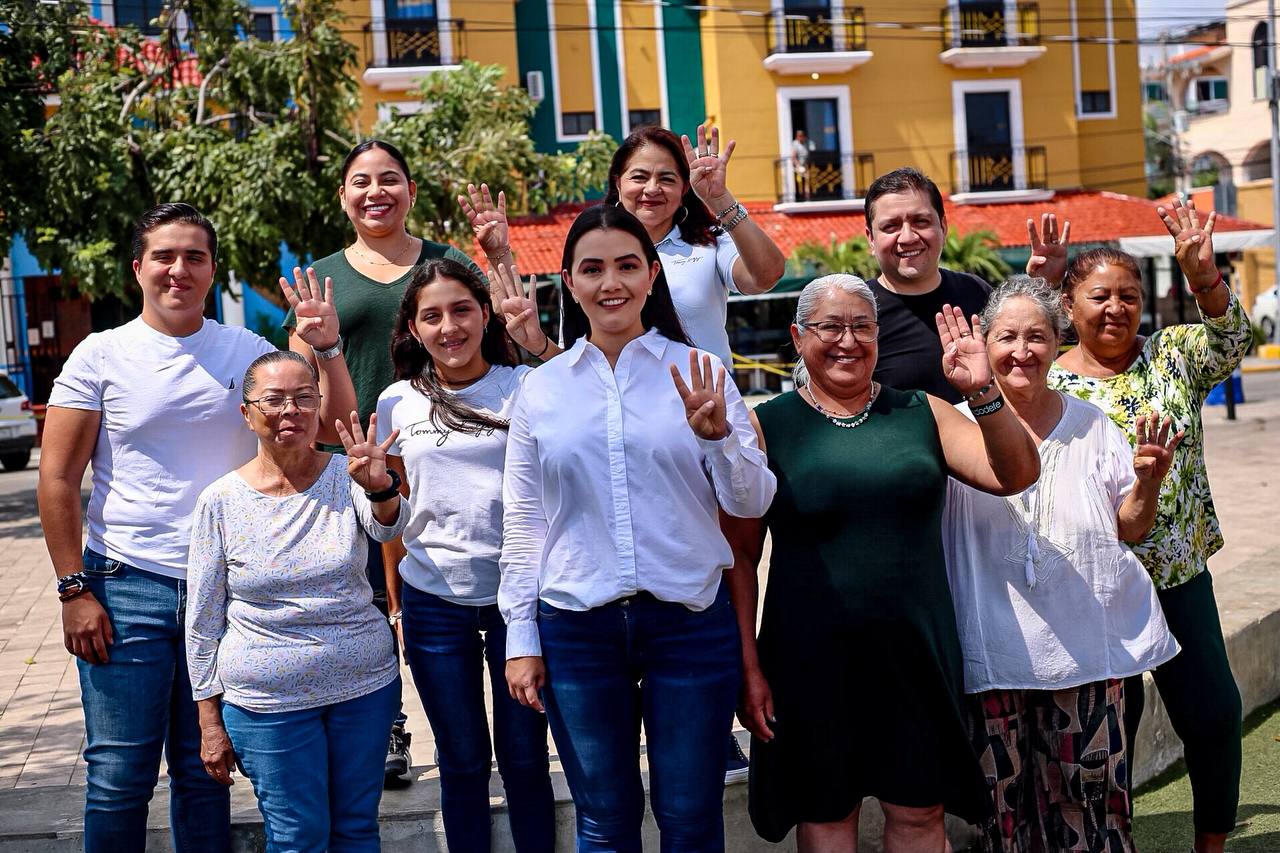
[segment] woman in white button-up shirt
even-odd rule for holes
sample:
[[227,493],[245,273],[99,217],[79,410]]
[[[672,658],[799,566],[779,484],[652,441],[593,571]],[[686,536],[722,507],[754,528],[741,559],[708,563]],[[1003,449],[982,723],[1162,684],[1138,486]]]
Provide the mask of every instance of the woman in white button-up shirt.
[[599,205],[581,214],[568,235],[563,262],[564,284],[574,298],[565,321],[567,351],[531,374],[512,415],[504,480],[504,530],[499,605],[508,626],[507,677],[512,696],[547,713],[577,810],[578,850],[639,851],[644,804],[637,735],[644,720],[653,809],[666,849],[723,850],[722,814],[723,734],[732,724],[740,663],[739,633],[721,573],[732,564],[731,549],[719,529],[718,509],[740,517],[760,517],[776,489],[749,413],[719,359],[690,348],[675,311],[656,250],[638,219],[618,207]]

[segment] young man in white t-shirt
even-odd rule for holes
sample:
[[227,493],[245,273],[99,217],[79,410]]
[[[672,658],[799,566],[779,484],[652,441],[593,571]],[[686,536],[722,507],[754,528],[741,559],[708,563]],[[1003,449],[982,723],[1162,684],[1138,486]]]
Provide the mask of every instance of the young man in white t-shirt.
[[[148,805],[157,781],[162,749],[169,767],[171,825],[175,851],[230,851],[229,793],[206,773],[200,756],[200,727],[187,673],[183,636],[189,530],[197,496],[210,483],[256,455],[256,439],[241,417],[243,372],[255,358],[275,347],[244,328],[223,326],[203,316],[216,265],[216,235],[209,221],[188,204],[163,204],[146,213],[135,228],[133,270],[142,293],[142,316],[120,327],[91,335],[74,350],[51,392],[43,436],[38,494],[44,538],[58,579],[65,645],[78,661],[87,738],[86,853],[145,849]],[[304,338],[317,349],[324,403],[322,424],[354,408],[354,394],[343,359],[331,294],[321,299],[313,278],[308,284],[298,271],[296,291],[281,280],[288,298],[308,320]],[[92,460],[92,495],[87,509],[88,539],[83,554],[80,485]]]

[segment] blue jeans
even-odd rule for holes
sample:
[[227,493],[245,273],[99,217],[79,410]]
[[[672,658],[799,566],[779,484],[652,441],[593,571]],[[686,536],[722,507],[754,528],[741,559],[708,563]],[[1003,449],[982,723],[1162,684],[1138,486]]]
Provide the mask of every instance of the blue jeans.
[[186,663],[184,635],[186,582],[150,573],[86,549],[83,560],[88,587],[109,615],[113,635],[108,664],[91,664],[77,660],[85,721],[87,780],[84,845],[86,853],[136,853],[146,848],[148,806],[158,779],[162,751],[167,761],[170,780],[170,818],[174,847],[178,853],[219,853],[230,850],[230,792],[207,775],[200,758],[200,730]]
[[268,853],[375,853],[379,852],[378,808],[383,788],[387,735],[399,705],[401,682],[399,678],[374,692],[334,704],[309,709],[271,713],[249,711],[230,704],[223,704],[223,722],[241,763],[253,786],[264,821]]
[[639,730],[643,720],[647,741],[651,804],[664,853],[713,853],[724,850],[722,805],[727,744],[738,693],[741,664],[740,638],[727,588],[723,583],[712,606],[700,613],[643,593],[586,611],[563,610],[539,602],[539,631],[548,676],[543,696],[556,745],[577,811],[577,850],[640,853],[644,798],[639,762]]
[[510,698],[505,679],[506,628],[496,605],[474,606],[455,604],[406,584],[402,587],[403,629],[406,657],[436,740],[441,786],[441,805],[447,844],[451,853],[488,853],[490,847],[489,785],[493,752],[484,700],[484,666],[487,658],[493,699],[493,742],[507,801],[512,835],[518,853],[551,853],[555,845],[555,806],[549,771],[546,717]]

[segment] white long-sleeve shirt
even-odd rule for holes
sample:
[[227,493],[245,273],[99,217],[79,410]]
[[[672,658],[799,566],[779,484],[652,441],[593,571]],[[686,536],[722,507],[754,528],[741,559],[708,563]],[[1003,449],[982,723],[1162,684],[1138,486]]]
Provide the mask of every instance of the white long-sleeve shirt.
[[[586,610],[641,591],[697,611],[712,604],[723,570],[732,565],[732,552],[719,527],[717,506],[738,517],[760,517],[771,503],[777,483],[760,448],[745,405],[731,380],[726,383],[726,405],[731,434],[719,441],[700,440],[691,429],[668,367],[675,364],[689,383],[689,349],[652,330],[624,347],[613,370],[602,352],[584,338],[530,375],[512,415],[504,476],[504,531],[498,604],[508,627],[507,658],[541,654],[536,620],[538,599],[560,609]],[[722,363],[712,355],[714,370]]]

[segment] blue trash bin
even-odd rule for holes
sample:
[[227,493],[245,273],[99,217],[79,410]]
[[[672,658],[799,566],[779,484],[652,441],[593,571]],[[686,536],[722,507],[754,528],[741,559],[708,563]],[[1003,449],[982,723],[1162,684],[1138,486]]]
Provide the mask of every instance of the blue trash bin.
[[[1227,382],[1225,381],[1211,390],[1206,400],[1206,405],[1225,405],[1226,399],[1225,389]],[[1234,393],[1235,403],[1240,404],[1245,402],[1242,384],[1242,373],[1238,368],[1231,376],[1228,381],[1232,384]]]

